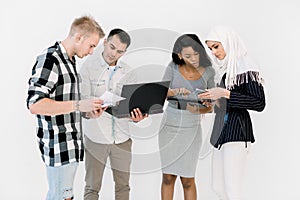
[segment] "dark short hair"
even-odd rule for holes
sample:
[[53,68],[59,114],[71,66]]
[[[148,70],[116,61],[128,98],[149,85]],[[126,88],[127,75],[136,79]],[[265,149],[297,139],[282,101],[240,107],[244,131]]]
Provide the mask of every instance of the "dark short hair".
[[119,28],[114,28],[116,29],[112,29],[109,34],[107,38],[108,40],[115,35],[119,35],[118,36],[121,42],[127,45],[127,49],[128,48],[131,42],[131,39],[128,33],[123,30]]
[[203,45],[197,36],[198,35],[192,34],[183,34],[176,40],[173,48],[172,57],[173,62],[178,65],[185,64],[184,60],[179,58],[178,53],[181,53],[182,49],[188,47],[192,47],[194,51],[198,52],[199,54],[200,59],[199,61],[199,65],[204,67],[211,66],[211,62],[207,54]]

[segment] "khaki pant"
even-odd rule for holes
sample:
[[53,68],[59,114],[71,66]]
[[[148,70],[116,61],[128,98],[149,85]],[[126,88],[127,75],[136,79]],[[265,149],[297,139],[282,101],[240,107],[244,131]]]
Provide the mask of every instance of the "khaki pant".
[[[102,182],[103,175],[105,167],[111,168],[113,173],[113,177],[115,184],[115,200],[129,200],[129,194],[130,190],[129,181],[130,175],[131,153],[131,149],[132,143],[131,138],[123,143],[119,144],[104,144],[94,143],[85,136],[85,166],[86,172],[85,177],[85,181],[84,200],[98,200]],[[111,166],[106,166],[107,159],[109,156]]]

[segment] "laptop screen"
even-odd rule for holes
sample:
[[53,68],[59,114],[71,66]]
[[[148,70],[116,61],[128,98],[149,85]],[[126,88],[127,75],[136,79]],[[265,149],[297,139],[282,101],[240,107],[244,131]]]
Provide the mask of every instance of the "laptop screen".
[[135,108],[139,108],[143,114],[154,114],[163,112],[163,108],[167,95],[169,87],[170,81],[162,81],[158,82],[153,82],[133,84],[123,85],[121,95],[123,97],[127,99],[120,101],[118,105],[106,111],[119,118],[130,117],[130,112]]

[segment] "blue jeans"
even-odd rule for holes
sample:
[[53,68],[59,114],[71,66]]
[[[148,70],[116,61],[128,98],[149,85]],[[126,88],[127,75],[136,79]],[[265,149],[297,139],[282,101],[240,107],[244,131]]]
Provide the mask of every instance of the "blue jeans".
[[74,162],[72,163],[57,167],[46,166],[47,176],[49,188],[47,195],[47,200],[63,200],[68,198],[72,198],[73,200],[73,185],[76,172],[79,163],[78,162]]

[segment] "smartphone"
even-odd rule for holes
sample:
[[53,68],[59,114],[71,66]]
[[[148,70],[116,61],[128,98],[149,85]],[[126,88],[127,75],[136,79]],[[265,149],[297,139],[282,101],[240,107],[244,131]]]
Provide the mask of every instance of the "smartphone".
[[200,94],[206,92],[206,90],[196,88],[195,92],[198,94]]

